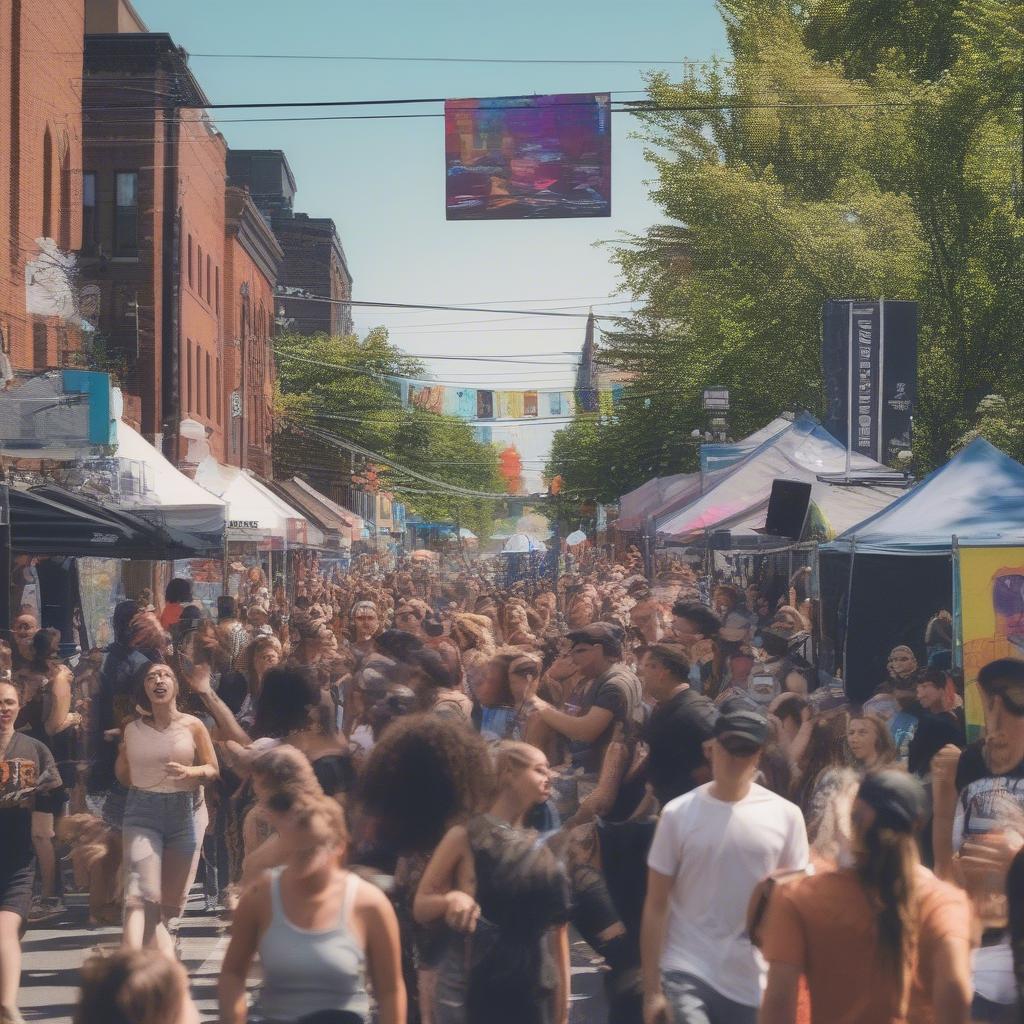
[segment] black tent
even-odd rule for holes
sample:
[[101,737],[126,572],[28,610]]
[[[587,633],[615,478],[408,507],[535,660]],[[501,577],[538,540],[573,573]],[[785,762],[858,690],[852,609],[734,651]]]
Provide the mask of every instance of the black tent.
[[24,490],[10,488],[11,551],[23,554],[152,559],[168,559],[187,556],[191,552],[181,550],[161,528],[133,514],[104,506],[93,500],[54,486],[47,486]]

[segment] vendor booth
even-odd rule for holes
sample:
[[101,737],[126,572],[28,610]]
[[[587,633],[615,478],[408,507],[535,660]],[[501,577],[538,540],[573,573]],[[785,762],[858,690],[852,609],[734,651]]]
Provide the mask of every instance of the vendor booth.
[[[830,539],[844,527],[891,504],[905,489],[904,477],[865,457],[854,453],[850,459],[851,479],[845,479],[847,450],[811,416],[805,413],[730,468],[707,490],[680,510],[656,517],[653,528],[659,541],[669,544],[697,543],[709,539],[714,532],[729,531],[731,542],[761,547],[778,545],[780,539],[763,536],[773,485],[778,480],[810,484],[811,499],[805,526],[809,538]],[[800,538],[790,537],[784,544]]]
[[1024,467],[979,437],[919,484],[883,510],[848,529],[833,542],[819,548],[819,564],[823,653],[827,651],[835,668],[842,669],[850,696],[864,698],[885,678],[887,653],[896,644],[909,644],[923,664],[926,656],[924,638],[926,625],[939,610],[954,611],[953,558],[959,545],[1024,545]]
[[777,417],[764,427],[738,442],[704,444],[700,446],[701,471],[692,473],[684,473],[654,478],[620,498],[618,518],[615,525],[618,532],[643,532],[649,519],[667,515],[687,505],[720,480],[726,471],[767,442],[776,437],[792,424],[792,418]]

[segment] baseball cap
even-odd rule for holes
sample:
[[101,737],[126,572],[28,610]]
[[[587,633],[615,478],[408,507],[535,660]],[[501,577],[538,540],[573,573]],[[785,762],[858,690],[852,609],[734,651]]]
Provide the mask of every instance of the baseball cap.
[[864,779],[856,796],[876,812],[876,822],[879,826],[899,832],[913,833],[926,814],[927,801],[924,789],[915,776],[907,772],[891,769],[870,774]]
[[721,714],[714,725],[713,734],[728,750],[734,746],[761,749],[767,743],[770,734],[769,725],[766,717],[756,711],[739,708],[734,709],[730,708]]

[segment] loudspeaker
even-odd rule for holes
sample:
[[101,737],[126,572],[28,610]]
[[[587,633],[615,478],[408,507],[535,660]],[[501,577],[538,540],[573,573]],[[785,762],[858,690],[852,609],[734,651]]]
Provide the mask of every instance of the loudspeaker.
[[765,531],[768,535],[799,540],[802,535],[811,495],[811,484],[807,483],[776,478],[773,482],[766,520]]

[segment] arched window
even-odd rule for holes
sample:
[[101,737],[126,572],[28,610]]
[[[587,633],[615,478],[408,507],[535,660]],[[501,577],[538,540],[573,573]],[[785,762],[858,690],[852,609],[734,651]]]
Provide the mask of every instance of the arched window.
[[42,236],[46,238],[53,238],[53,141],[49,126],[44,131],[43,144],[42,169],[43,178],[42,185]]

